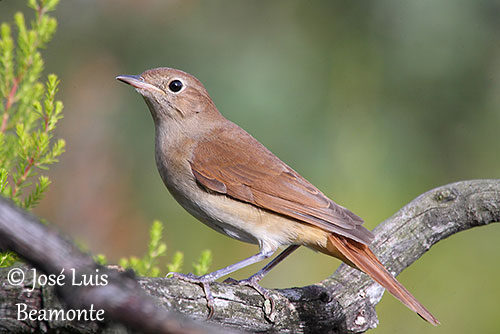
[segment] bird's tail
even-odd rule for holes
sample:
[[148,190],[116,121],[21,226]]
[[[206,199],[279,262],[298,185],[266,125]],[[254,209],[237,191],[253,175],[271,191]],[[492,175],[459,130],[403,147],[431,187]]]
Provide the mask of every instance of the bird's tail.
[[340,235],[332,234],[328,236],[331,245],[327,245],[330,255],[338,257],[339,253],[344,257],[347,263],[352,265],[367,274],[386,289],[393,295],[409,308],[415,312],[425,320],[434,325],[438,325],[439,321],[395,278],[382,264],[368,246]]

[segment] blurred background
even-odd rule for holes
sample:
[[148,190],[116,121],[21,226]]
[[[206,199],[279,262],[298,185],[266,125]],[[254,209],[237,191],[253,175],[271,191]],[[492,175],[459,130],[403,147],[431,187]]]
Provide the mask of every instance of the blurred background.
[[[131,88],[114,80],[117,74],[138,74],[149,68],[164,66],[182,69],[201,79],[221,112],[255,136],[282,159],[341,205],[346,206],[365,219],[370,230],[418,195],[437,186],[461,180],[500,177],[500,3],[495,0],[463,1],[448,0],[438,1],[268,1],[62,0],[55,14],[60,24],[56,36],[44,53],[47,73],[58,73],[62,82],[59,97],[66,106],[57,134],[67,140],[67,151],[51,170],[53,185],[36,212],[55,224],[94,253],[105,253],[113,263],[123,256],[142,256],[147,248],[148,230],[153,219],[163,220],[170,257],[177,249],[185,253],[185,271],[189,271],[202,250],[211,249],[215,258],[211,269],[218,269],[256,253],[258,248],[221,236],[190,217],[172,198],[160,180],[154,161],[153,123],[143,99]],[[456,235],[440,243],[398,277],[443,323],[433,329],[391,297],[385,296],[377,308],[381,324],[373,333],[499,333],[500,265],[498,260],[500,228],[495,224]],[[262,282],[267,287],[293,287],[319,282],[333,272],[340,262],[304,248],[285,261]],[[0,1],[0,21],[11,21],[15,10],[31,14],[24,1]],[[233,278],[244,278],[261,268],[262,263],[236,273]]]

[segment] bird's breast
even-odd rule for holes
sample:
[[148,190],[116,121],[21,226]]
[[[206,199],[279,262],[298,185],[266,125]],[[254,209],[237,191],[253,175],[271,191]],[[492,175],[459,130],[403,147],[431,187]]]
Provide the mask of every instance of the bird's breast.
[[309,244],[326,243],[326,232],[312,226],[257,207],[251,204],[240,201],[223,194],[213,192],[198,184],[192,172],[190,162],[193,150],[196,146],[196,141],[186,138],[177,142],[162,140],[162,136],[157,135],[156,150],[155,154],[157,166],[162,179],[169,191],[180,205],[192,215],[208,226],[221,233],[238,240],[259,245],[262,251],[275,250],[282,245],[301,244],[310,247]]

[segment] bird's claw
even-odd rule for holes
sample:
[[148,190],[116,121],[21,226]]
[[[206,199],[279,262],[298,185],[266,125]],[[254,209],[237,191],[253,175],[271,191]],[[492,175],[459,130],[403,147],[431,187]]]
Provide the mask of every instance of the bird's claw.
[[224,283],[236,285],[247,286],[252,288],[258,292],[265,300],[270,302],[270,309],[268,313],[268,318],[272,319],[273,317],[275,306],[275,302],[269,290],[264,288],[258,284],[261,278],[262,277],[252,276],[247,279],[241,280],[238,281],[232,278],[227,278]]
[[205,297],[207,301],[207,306],[209,310],[209,315],[208,313],[207,319],[211,319],[215,313],[214,302],[214,298],[211,292],[209,283],[215,281],[209,277],[203,276],[197,276],[191,273],[187,274],[172,272],[167,274],[167,277],[175,278],[181,280],[194,284],[201,286],[205,294]]
[[[201,286],[205,294],[205,297],[207,301],[207,305],[209,312],[207,319],[211,319],[215,313],[214,302],[214,298],[211,292],[210,286],[209,284],[215,280],[207,275],[203,276],[197,276],[191,273],[187,274],[172,272],[167,274],[167,277],[170,277],[178,279]],[[239,281],[228,277],[223,283],[250,287],[257,291],[264,299],[270,303],[270,308],[266,307],[266,302],[264,308],[267,318],[271,320],[274,319],[275,302],[269,290],[264,288],[258,284],[261,278],[258,276],[251,276],[250,278]]]

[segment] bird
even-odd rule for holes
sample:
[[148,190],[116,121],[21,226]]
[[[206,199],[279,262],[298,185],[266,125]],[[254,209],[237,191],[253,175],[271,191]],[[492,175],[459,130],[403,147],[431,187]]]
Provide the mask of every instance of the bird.
[[205,293],[210,317],[214,314],[214,299],[210,290],[210,283],[237,270],[271,257],[278,249],[286,247],[282,252],[255,274],[244,280],[231,282],[251,286],[265,298],[271,300],[269,291],[259,285],[259,281],[281,261],[301,246],[332,256],[367,274],[409,308],[433,325],[439,324],[438,320],[386,269],[369,247],[375,235],[362,225],[363,219],[332,200],[276,156],[246,131],[223,116],[218,110],[202,83],[195,77],[181,70],[165,67],[149,69],[138,75],[118,75],[116,79],[132,86],[145,100],[154,122],[155,134],[155,160],[160,175],[167,189],[181,206],[200,221],[215,230],[237,240],[258,245],[260,252],[241,261],[202,276],[174,273],[174,277],[201,285]]

